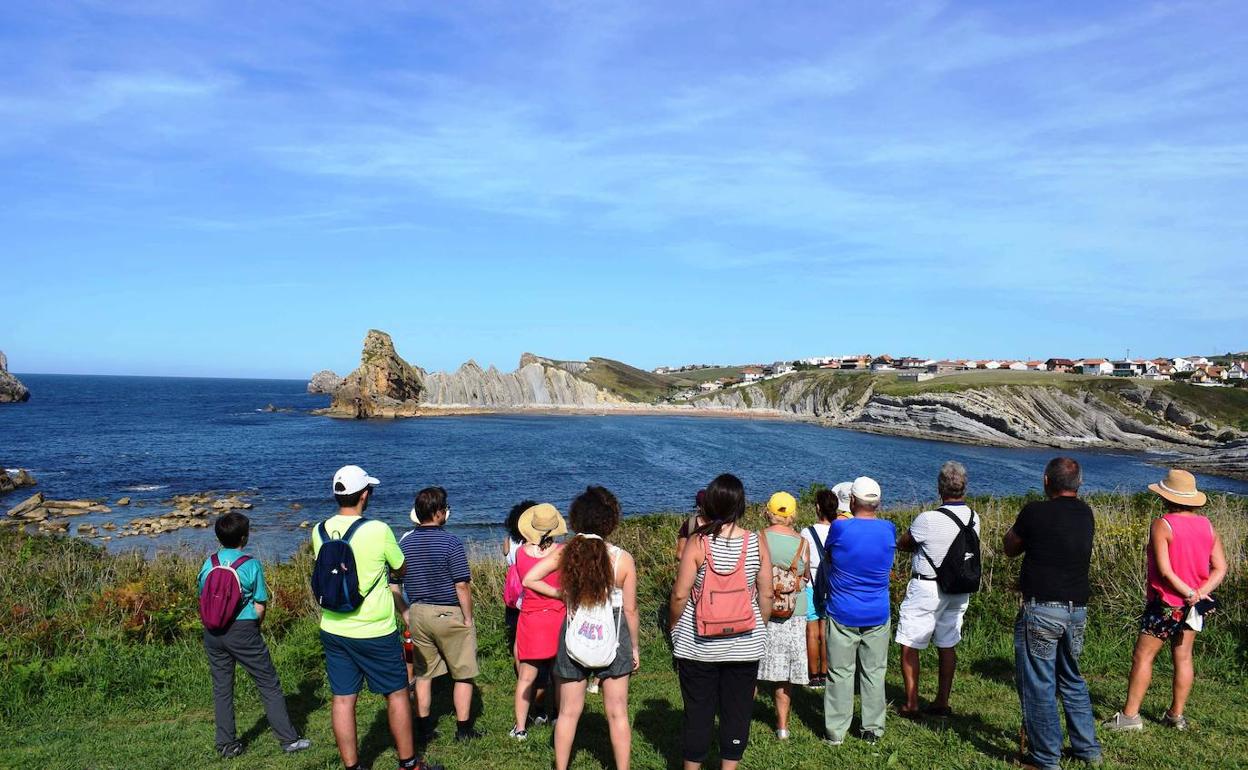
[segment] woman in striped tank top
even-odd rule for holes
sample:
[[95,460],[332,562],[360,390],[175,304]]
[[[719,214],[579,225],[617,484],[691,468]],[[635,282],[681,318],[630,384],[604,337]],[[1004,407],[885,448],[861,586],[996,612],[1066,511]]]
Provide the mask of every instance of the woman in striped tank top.
[[[745,513],[746,499],[742,481],[728,473],[718,477],[704,490],[704,524],[693,531],[680,563],[669,609],[669,623],[684,705],[683,750],[684,770],[698,770],[709,752],[712,730],[718,714],[721,766],[725,770],[737,769],[746,748],[759,665],[767,650],[766,626],[772,606],[771,564],[766,548],[760,548],[758,536],[738,524]],[[731,579],[750,591],[745,618],[752,612],[754,622],[743,632],[726,635],[700,635],[697,623],[699,601],[708,600],[701,592],[710,567],[719,578],[740,571]]]
[[1221,539],[1209,520],[1196,512],[1208,499],[1197,489],[1194,476],[1187,471],[1172,469],[1163,481],[1148,486],[1164,502],[1166,513],[1152,523],[1147,555],[1147,600],[1134,653],[1126,702],[1122,710],[1104,724],[1112,731],[1139,731],[1145,726],[1139,710],[1151,680],[1153,661],[1166,642],[1170,641],[1173,666],[1172,701],[1169,709],[1162,717],[1163,724],[1182,730],[1188,727],[1183,711],[1194,679],[1192,656],[1195,635],[1202,622],[1193,627],[1192,607],[1198,612],[1207,607],[1210,594],[1220,585],[1226,573],[1227,563]]

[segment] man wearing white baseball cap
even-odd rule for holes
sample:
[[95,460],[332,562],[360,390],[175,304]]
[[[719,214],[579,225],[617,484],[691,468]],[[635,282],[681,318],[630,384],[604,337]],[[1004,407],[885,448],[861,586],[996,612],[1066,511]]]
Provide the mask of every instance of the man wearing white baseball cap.
[[869,743],[877,743],[883,733],[886,705],[884,682],[888,658],[890,625],[889,578],[895,551],[896,535],[893,523],[876,517],[881,501],[881,488],[875,480],[864,476],[854,480],[850,490],[852,518],[833,521],[827,540],[829,590],[826,608],[827,619],[828,675],[824,699],[826,740],[833,745],[842,744],[852,722],[856,671],[861,699],[861,737]]
[[[332,698],[332,727],[342,761],[347,770],[361,768],[357,744],[356,701],[366,678],[371,691],[386,697],[389,722],[401,768],[428,768],[416,755],[403,649],[396,623],[394,603],[386,579],[388,572],[400,577],[404,571],[404,557],[388,524],[362,517],[380,481],[355,464],[341,467],[333,476],[332,489],[339,513],[316,526],[312,533],[313,553],[317,557],[328,543],[341,555],[344,541],[354,562],[360,601],[351,611],[336,611],[326,608],[334,605],[318,598],[323,607],[320,632]],[[318,559],[316,570],[320,573],[323,562]]]

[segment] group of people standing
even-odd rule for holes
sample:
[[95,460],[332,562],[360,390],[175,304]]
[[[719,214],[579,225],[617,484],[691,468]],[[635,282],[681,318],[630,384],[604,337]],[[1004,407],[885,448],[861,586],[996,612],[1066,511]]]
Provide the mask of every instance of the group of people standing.
[[[682,758],[685,770],[700,768],[710,752],[716,720],[721,767],[735,770],[747,750],[754,700],[760,683],[774,690],[777,738],[787,740],[794,687],[823,688],[825,743],[840,746],[850,731],[856,689],[861,699],[860,739],[874,743],[884,734],[890,635],[899,646],[906,702],[896,708],[902,718],[948,718],[963,618],[978,583],[980,518],[966,502],[967,470],[950,461],[937,474],[940,507],[921,513],[901,535],[880,513],[881,485],[865,475],[815,495],[816,523],[797,529],[797,500],[785,491],[772,495],[766,507],[767,527],[755,533],[742,524],[748,504],[743,483],[730,473],[717,476],[697,497],[697,512],[681,526],[666,626],[683,698]],[[414,528],[397,540],[385,523],[362,516],[379,481],[357,466],[345,466],[332,480],[339,513],[313,528],[314,590],[322,607],[320,631],[331,692],[333,733],[345,768],[360,770],[354,706],[364,683],[384,697],[401,769],[428,768],[417,749],[438,737],[431,711],[431,681],[444,674],[452,678],[457,742],[478,739],[471,708],[478,666],[469,563],[463,542],[444,528],[452,512],[444,489],[431,487],[418,492],[410,514]],[[601,690],[616,767],[630,765],[629,679],[641,664],[636,561],[610,539],[621,521],[621,504],[605,487],[591,486],[573,500],[566,520],[552,504],[523,501],[507,521],[505,603],[516,681],[511,739],[526,741],[531,726],[554,722],[555,768],[568,768],[587,692]],[[1056,768],[1063,741],[1057,703],[1064,705],[1073,756],[1095,762],[1101,757],[1087,687],[1077,667],[1086,623],[1095,514],[1078,496],[1082,472],[1073,458],[1055,458],[1044,469],[1045,500],[1026,504],[1003,539],[1006,556],[1022,556],[1020,609],[1014,631],[1016,681],[1022,712],[1025,767]],[[1124,708],[1105,724],[1111,730],[1143,729],[1139,710],[1157,652],[1169,641],[1175,663],[1173,701],[1162,722],[1180,729],[1192,678],[1191,645],[1227,568],[1220,537],[1199,509],[1206,502],[1190,472],[1175,470],[1151,489],[1165,502],[1167,513],[1153,523],[1148,554],[1148,593]],[[242,589],[234,621],[225,629],[205,627],[204,643],[212,665],[219,751],[225,757],[242,753],[233,731],[233,669],[237,660],[257,679],[273,729],[288,752],[311,745],[293,731],[259,628],[267,595],[259,562],[242,562],[247,518],[233,512],[216,523],[223,547],[201,571],[201,616],[206,596],[227,584],[214,572],[226,564]],[[938,648],[939,681],[935,699],[921,712],[918,693],[920,651],[933,644]],[[896,551],[911,552],[910,575],[893,634],[889,585]]]

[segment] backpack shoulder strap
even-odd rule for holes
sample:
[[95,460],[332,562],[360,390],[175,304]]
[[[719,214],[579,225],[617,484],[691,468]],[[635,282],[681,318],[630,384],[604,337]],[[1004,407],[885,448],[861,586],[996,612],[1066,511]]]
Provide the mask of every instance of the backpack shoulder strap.
[[210,558],[211,568],[216,568],[221,566],[218,554],[213,553]]
[[347,542],[349,542],[358,529],[359,529],[370,520],[360,516],[357,520],[351,524],[343,535],[341,539]]
[[743,545],[736,565],[733,572],[743,570],[747,558],[750,539],[750,532],[746,530],[743,534]]
[[960,530],[972,529],[974,520],[974,511],[968,507],[968,511],[971,513],[967,523],[963,523],[959,517],[946,507],[943,506],[937,509],[937,510],[953,520]]
[[322,546],[332,539],[329,534],[326,526],[326,522],[324,520],[318,524],[318,531],[320,535]]
[[799,537],[799,544],[797,548],[793,559],[788,569],[789,572],[796,574],[798,565],[805,552],[806,546],[806,541]]
[[252,559],[253,558],[249,555],[244,554],[237,559],[231,564],[229,565],[231,569],[237,571],[240,566]]

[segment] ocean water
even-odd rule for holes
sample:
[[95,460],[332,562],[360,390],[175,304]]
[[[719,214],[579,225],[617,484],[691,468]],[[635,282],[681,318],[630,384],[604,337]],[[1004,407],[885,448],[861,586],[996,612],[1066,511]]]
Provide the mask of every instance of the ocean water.
[[[382,481],[368,514],[405,530],[414,493],[428,484],[447,488],[452,507],[451,528],[478,544],[494,539],[509,506],[525,498],[552,502],[563,510],[587,484],[603,484],[615,491],[627,513],[691,509],[695,490],[723,471],[741,476],[751,500],[764,500],[776,489],[799,490],[815,482],[830,484],[865,474],[881,482],[887,507],[932,500],[939,463],[954,458],[967,465],[973,493],[1021,493],[1040,488],[1043,466],[1054,450],[992,448],[874,435],[781,421],[679,416],[502,415],[436,417],[394,421],[346,421],[314,416],[308,412],[328,404],[328,397],[306,394],[304,381],[38,375],[20,375],[33,393],[27,404],[0,406],[0,465],[31,469],[48,498],[132,498],[137,505],[113,508],[113,513],[72,518],[71,530],[84,521],[96,524],[158,514],[160,502],[178,493],[239,490],[254,491],[252,547],[263,554],[279,556],[290,552],[310,534],[298,524],[332,514],[331,476],[341,464],[359,463]],[[1086,490],[1141,490],[1162,472],[1144,456],[1122,453],[1074,452],[1084,466]],[[205,549],[212,541],[211,530],[185,530],[156,538],[116,538],[109,547],[154,549],[182,544]],[[1202,488],[1248,494],[1248,482],[1201,476]],[[23,490],[0,497],[0,511],[9,508],[30,493]],[[268,403],[287,411],[263,412]]]

